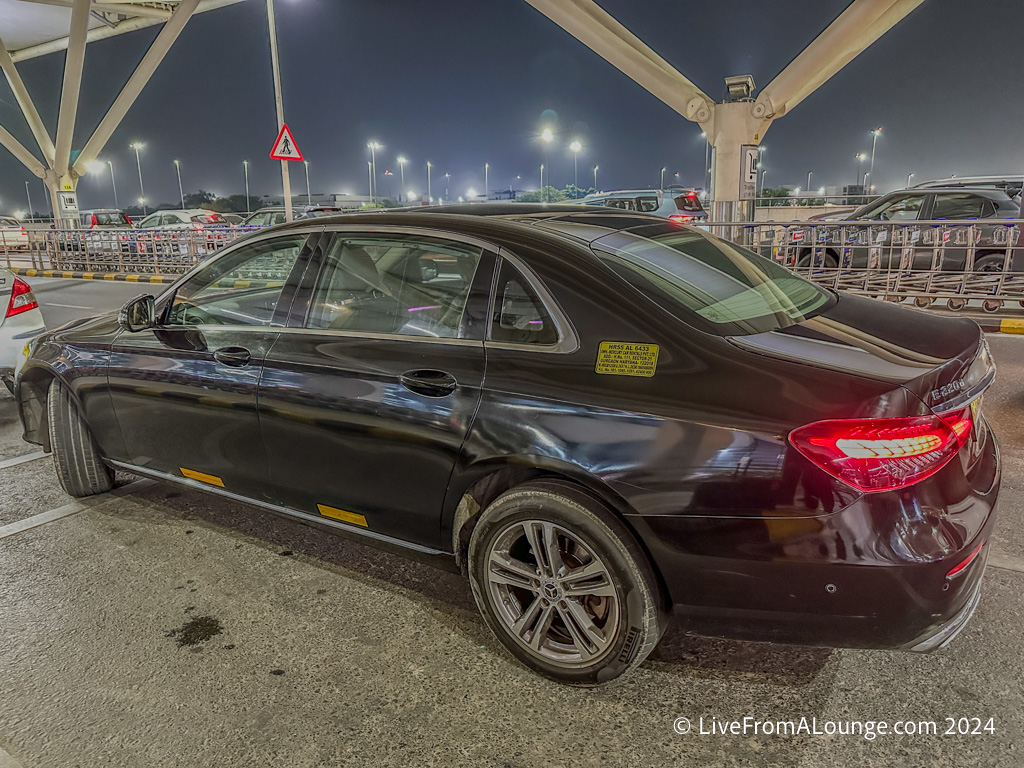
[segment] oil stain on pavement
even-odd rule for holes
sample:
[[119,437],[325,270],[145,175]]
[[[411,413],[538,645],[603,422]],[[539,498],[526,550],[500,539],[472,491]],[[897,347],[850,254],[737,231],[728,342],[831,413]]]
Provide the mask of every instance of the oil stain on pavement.
[[175,637],[179,647],[194,646],[209,640],[213,637],[222,633],[223,628],[219,620],[212,616],[195,617],[178,628],[170,631],[165,637]]

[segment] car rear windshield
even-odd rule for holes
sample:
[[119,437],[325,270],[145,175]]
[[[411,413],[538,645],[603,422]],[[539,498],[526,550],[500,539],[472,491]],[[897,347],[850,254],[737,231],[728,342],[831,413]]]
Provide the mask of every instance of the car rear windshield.
[[675,198],[675,203],[678,209],[690,212],[702,212],[703,208],[695,193],[686,193]]
[[218,213],[212,213],[208,214],[195,215],[191,219],[193,223],[202,224],[227,224],[227,221]]
[[699,230],[671,225],[659,225],[627,232],[615,232],[591,243],[596,255],[617,274],[650,299],[684,322],[705,331],[725,336],[763,333],[798,323],[820,310],[833,299],[833,295],[757,254]]
[[121,212],[98,212],[91,215],[90,219],[95,219],[93,224],[99,226],[131,227],[131,224],[127,216]]

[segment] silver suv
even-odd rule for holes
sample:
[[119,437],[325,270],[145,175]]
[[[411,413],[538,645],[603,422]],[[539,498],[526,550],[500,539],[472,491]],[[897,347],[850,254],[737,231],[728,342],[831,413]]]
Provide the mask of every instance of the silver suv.
[[575,202],[587,205],[611,207],[626,210],[650,213],[679,222],[689,222],[707,220],[707,215],[694,190],[672,188],[664,190],[625,190],[596,193],[583,198]]

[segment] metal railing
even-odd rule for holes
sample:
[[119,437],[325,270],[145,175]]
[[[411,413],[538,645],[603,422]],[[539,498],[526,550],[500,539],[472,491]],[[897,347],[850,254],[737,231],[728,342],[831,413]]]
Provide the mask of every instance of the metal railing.
[[877,221],[814,221],[708,224],[710,231],[746,247],[822,285],[897,302],[908,301],[920,307],[939,305],[954,312],[976,307],[986,312],[1019,311],[1024,304],[1024,220],[995,219],[991,220]]
[[5,249],[7,266],[28,265],[38,268],[71,271],[159,274],[181,274],[236,240],[240,236],[251,233],[254,229],[236,227],[175,230],[102,229],[28,230],[28,247],[19,250]]

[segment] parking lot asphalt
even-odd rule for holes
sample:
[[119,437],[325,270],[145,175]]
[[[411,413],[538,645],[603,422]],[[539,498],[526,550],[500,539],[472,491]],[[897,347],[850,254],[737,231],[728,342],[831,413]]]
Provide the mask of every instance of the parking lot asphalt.
[[[1000,373],[983,406],[1002,444],[1005,484],[982,599],[974,619],[950,647],[931,655],[787,647],[699,638],[674,625],[637,673],[597,690],[572,689],[545,681],[519,666],[486,630],[464,580],[252,508],[179,487],[122,477],[120,490],[79,506],[59,491],[49,457],[0,469],[0,527],[54,509],[63,517],[0,539],[0,764],[7,756],[25,768],[64,766],[322,765],[527,766],[1020,766],[1024,760],[1024,599],[1024,338],[990,337]],[[700,724],[746,717],[777,721],[934,721],[938,734],[912,736],[742,735],[700,734]],[[0,460],[32,455],[38,448],[19,442],[13,400],[0,390]],[[994,733],[944,735],[948,718],[992,719]],[[672,724],[685,716],[691,731],[676,734]]]

